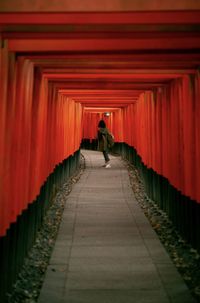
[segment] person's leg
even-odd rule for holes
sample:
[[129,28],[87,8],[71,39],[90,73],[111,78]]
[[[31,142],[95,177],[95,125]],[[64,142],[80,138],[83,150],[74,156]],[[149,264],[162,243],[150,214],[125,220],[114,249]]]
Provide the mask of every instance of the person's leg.
[[108,155],[108,153],[105,149],[103,152],[103,155],[106,163],[110,161],[110,159]]
[[103,153],[105,161],[105,165],[102,165],[106,167],[104,168],[110,168],[111,167],[110,163],[110,159],[107,151],[103,151]]

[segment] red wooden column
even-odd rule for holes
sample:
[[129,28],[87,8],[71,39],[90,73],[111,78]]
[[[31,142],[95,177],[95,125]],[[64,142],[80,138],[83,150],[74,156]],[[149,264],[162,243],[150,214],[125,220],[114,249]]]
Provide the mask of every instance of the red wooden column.
[[7,102],[7,98],[8,76],[8,58],[7,41],[2,42],[1,35],[0,37],[0,41],[3,46],[0,50],[0,101],[1,99],[0,106],[0,201],[2,201],[0,204],[0,236],[4,234],[6,228],[8,223],[8,214],[7,209],[8,211],[7,205],[3,204],[4,198],[3,180],[4,178],[4,164],[6,160],[5,157],[5,153],[6,131],[6,114],[8,106]]
[[38,195],[41,187],[57,165],[67,158],[79,149],[82,136],[82,107],[73,100],[59,93],[54,86],[49,85],[48,79],[42,75],[40,68],[37,68],[34,72],[34,64],[29,60],[22,56],[16,60],[14,53],[8,53],[6,46],[1,49],[1,85],[0,122],[1,126],[0,133],[0,149],[1,153],[0,162],[0,198],[1,202],[0,207],[0,236],[5,235],[7,229],[11,223],[16,221],[18,214],[19,216]]
[[[128,144],[133,146],[141,157],[145,165],[164,177],[168,179],[171,184],[184,195],[196,201],[200,202],[200,192],[198,184],[199,182],[199,159],[200,155],[199,144],[200,139],[198,130],[200,126],[199,118],[199,72],[194,75],[186,75],[174,80],[155,92],[146,92],[140,96],[138,101],[124,109],[124,129],[126,129],[125,140]],[[128,131],[131,127],[132,132]]]

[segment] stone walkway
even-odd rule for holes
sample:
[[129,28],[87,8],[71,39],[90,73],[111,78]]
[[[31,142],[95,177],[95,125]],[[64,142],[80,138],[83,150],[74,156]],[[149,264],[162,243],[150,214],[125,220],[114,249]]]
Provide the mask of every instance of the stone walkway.
[[72,191],[66,198],[66,203],[60,228],[55,246],[41,291],[38,303],[149,303],[191,303],[196,302],[191,296],[184,282],[177,271],[146,217],[141,210],[134,197],[129,180],[128,172],[119,157],[111,157],[112,166],[109,170],[102,167],[103,161],[102,152],[88,151],[83,150],[82,152],[86,160],[86,169],[78,182],[73,187]]

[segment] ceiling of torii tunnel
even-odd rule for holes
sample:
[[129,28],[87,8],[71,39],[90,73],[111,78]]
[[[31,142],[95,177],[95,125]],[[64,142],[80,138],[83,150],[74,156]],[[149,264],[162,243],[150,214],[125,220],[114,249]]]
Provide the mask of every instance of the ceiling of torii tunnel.
[[0,14],[0,30],[3,43],[7,43],[8,49],[18,56],[26,57],[33,62],[35,67],[39,69],[45,78],[57,88],[60,93],[68,95],[88,109],[97,108],[110,108],[114,109],[124,107],[138,99],[142,92],[155,89],[186,73],[193,74],[200,61],[200,11],[141,11],[139,12],[100,12],[40,13],[27,13],[19,12],[13,13],[5,12]]

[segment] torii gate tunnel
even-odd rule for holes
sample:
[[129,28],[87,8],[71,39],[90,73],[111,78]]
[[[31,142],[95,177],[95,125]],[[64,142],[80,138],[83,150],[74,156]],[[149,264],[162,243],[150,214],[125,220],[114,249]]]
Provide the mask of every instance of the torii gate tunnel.
[[[200,250],[200,183],[200,72],[200,8],[196,1],[190,1],[191,7],[185,6],[184,10],[179,7],[175,10],[156,9],[136,10],[123,6],[117,9],[102,11],[94,5],[92,11],[68,11],[66,6],[62,12],[60,6],[55,13],[52,6],[49,11],[32,11],[27,3],[10,13],[8,6],[15,2],[11,0],[0,5],[0,189],[0,218],[1,268],[6,271],[10,266],[12,270],[0,281],[1,296],[3,301],[5,290],[9,289],[28,251],[34,242],[36,233],[51,202],[54,189],[73,173],[79,164],[81,142],[91,146],[95,141],[98,121],[103,118],[115,137],[115,151],[136,165],[144,180],[148,193],[168,215],[180,232],[194,247]],[[104,116],[107,111],[110,116]]]

